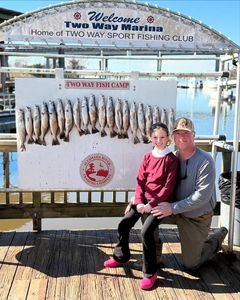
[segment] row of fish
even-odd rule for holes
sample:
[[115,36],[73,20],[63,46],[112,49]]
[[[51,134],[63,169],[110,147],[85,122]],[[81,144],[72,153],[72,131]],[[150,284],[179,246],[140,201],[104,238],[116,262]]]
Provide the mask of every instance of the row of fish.
[[[17,130],[19,146],[20,151],[25,151],[25,141],[29,144],[34,143],[42,145],[46,145],[45,137],[50,128],[52,139],[52,145],[60,145],[58,137],[69,143],[69,135],[74,125],[80,136],[84,134],[97,133],[99,132],[101,137],[107,136],[106,125],[109,129],[109,134],[111,138],[117,136],[120,138],[129,138],[128,129],[131,131],[133,143],[147,142],[151,127],[153,123],[161,122],[167,125],[171,131],[174,123],[175,113],[173,109],[167,110],[161,109],[157,106],[153,106],[147,105],[144,107],[143,103],[132,102],[130,106],[127,100],[116,99],[115,104],[112,97],[105,98],[102,94],[98,100],[98,105],[96,105],[96,100],[93,94],[89,98],[85,97],[80,101],[78,98],[73,104],[69,99],[64,105],[62,100],[58,99],[55,105],[55,101],[43,102],[42,106],[35,105],[33,109],[29,106],[24,109],[18,109],[16,114],[17,124]],[[140,140],[137,133],[140,132]]]

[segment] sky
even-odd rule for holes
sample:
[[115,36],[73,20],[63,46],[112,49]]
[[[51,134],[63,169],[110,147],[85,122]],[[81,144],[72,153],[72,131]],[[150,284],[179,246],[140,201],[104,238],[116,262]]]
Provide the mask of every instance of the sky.
[[[208,26],[212,26],[215,30],[219,31],[226,36],[239,45],[240,43],[240,0],[227,0],[229,1],[221,0],[200,0],[202,1],[194,0],[187,0],[183,1],[177,0],[160,1],[156,0],[142,1],[141,0],[137,2],[141,2],[148,3],[153,5],[157,5],[163,8],[168,8],[174,11],[179,12],[185,15],[190,16],[195,19],[201,21]],[[22,12],[29,12],[36,9],[48,6],[48,5],[60,3],[69,1],[49,0],[37,0],[39,1],[31,0],[0,0],[0,7],[14,10]]]

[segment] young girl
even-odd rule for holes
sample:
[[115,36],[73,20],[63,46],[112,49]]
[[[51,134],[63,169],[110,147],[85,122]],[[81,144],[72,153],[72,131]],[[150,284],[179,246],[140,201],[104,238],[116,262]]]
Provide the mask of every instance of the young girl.
[[[119,241],[114,250],[113,257],[104,262],[104,266],[108,268],[117,267],[126,262],[130,259],[129,240],[129,234],[131,229],[142,215],[145,213],[150,214],[151,210],[161,202],[172,202],[174,190],[176,184],[178,169],[178,160],[176,157],[167,146],[169,142],[169,132],[167,126],[162,123],[157,123],[152,125],[150,139],[154,147],[153,150],[145,155],[139,169],[137,177],[137,183],[135,191],[135,196],[126,210],[125,215],[118,227],[118,235]],[[144,277],[140,282],[140,287],[143,289],[148,289],[152,287],[157,279],[157,268],[156,257],[147,257],[147,249],[144,244],[144,239],[148,238],[152,239],[154,248],[155,248],[154,231],[158,226],[158,222],[154,222],[152,215],[149,215],[143,225],[142,231],[143,245],[143,269]]]

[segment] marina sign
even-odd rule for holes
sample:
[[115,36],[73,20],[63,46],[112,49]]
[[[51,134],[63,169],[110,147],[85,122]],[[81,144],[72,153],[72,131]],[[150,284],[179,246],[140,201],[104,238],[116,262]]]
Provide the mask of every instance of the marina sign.
[[96,2],[75,1],[77,2],[55,5],[26,14],[6,22],[0,26],[0,36],[2,41],[13,41],[50,43],[75,44],[91,47],[122,47],[134,49],[135,48],[149,48],[163,50],[198,50],[200,49],[208,51],[219,49],[232,51],[239,50],[239,47],[222,35],[209,27],[193,19],[171,11],[139,3],[134,3],[126,1],[94,1]]

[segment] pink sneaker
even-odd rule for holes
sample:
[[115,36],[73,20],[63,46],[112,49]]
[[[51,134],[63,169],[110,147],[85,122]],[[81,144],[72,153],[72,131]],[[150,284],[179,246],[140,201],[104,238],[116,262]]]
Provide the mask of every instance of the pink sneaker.
[[121,265],[121,263],[116,261],[116,260],[113,259],[115,258],[111,258],[107,260],[104,262],[104,267],[108,268],[112,268],[117,267]]
[[140,281],[140,285],[139,285],[141,289],[148,289],[152,288],[157,279],[157,273],[156,273],[151,277],[149,278],[145,277]]

